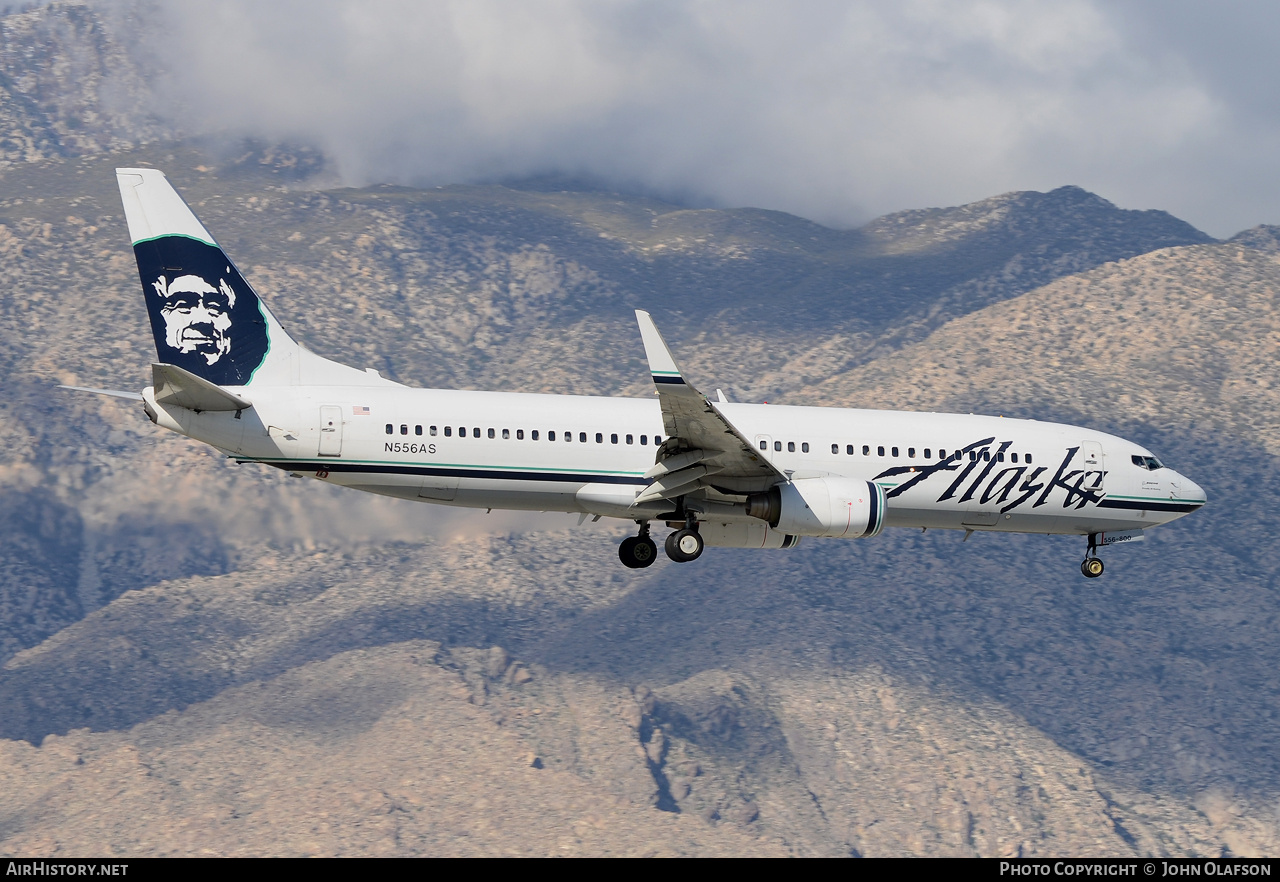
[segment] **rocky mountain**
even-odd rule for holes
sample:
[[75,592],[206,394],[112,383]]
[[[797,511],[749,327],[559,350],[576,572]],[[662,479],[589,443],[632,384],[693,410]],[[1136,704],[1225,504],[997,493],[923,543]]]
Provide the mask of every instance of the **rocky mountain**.
[[88,155],[121,148],[167,136],[174,130],[155,114],[150,88],[137,59],[121,41],[99,11],[83,3],[54,3],[0,16],[0,168],[51,158]]
[[[129,116],[116,142],[104,115],[76,112],[96,140],[70,141],[58,126],[132,63],[85,6],[55,5],[4,16],[0,120],[34,147],[0,170],[0,640],[0,854],[75,854],[1258,854],[1277,850],[1275,530],[1280,264],[1270,227],[1217,243],[1163,212],[1127,212],[1077,188],[1003,195],[967,206],[898,213],[847,232],[771,211],[702,209],[546,182],[355,190],[334,188],[322,157],[299,147],[169,138]],[[490,516],[377,499],[230,462],[153,426],[129,403],[55,391],[57,382],[136,390],[154,356],[111,169],[139,164],[163,167],[288,327],[316,351],[417,385],[648,394],[631,307],[651,308],[696,381],[739,398],[1056,418],[1137,438],[1208,488],[1207,508],[1107,557],[1107,576],[1084,583],[1075,566],[1082,544],[1066,538],[891,532],[866,543],[808,541],[788,552],[709,551],[695,564],[626,571],[614,557],[620,530],[560,516]],[[107,70],[98,86],[71,87],[66,71]]]

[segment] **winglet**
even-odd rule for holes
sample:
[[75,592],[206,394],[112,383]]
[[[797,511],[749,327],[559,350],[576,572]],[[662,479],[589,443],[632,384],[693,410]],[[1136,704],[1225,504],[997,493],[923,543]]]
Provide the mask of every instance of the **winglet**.
[[674,385],[687,385],[671,353],[648,312],[636,309],[635,313],[653,380],[655,384]]

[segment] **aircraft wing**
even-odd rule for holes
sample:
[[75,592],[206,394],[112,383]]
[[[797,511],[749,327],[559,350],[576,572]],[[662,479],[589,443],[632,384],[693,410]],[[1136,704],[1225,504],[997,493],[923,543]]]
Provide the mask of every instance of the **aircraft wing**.
[[699,488],[714,485],[716,478],[761,479],[769,484],[788,480],[767,459],[760,457],[749,440],[731,422],[717,406],[686,381],[648,312],[636,310],[638,324],[658,396],[667,437],[659,453],[659,460],[644,476],[654,482],[636,497],[636,504],[682,495]]

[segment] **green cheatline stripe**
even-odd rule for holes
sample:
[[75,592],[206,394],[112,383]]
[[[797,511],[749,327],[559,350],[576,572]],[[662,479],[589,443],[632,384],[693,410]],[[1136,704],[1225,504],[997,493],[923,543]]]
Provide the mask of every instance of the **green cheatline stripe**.
[[[626,477],[642,477],[644,473],[637,471],[596,470],[576,468],[567,469],[544,467],[487,465],[444,463],[432,461],[397,461],[353,460],[334,457],[335,462],[356,465],[377,465],[454,468],[509,471],[526,471],[556,473],[577,473],[593,475],[612,475]],[[296,462],[315,463],[321,461],[317,458],[293,459],[289,458],[277,459],[271,457],[257,460],[264,463],[292,463]]]
[[200,242],[215,248],[219,247],[215,242],[186,234],[178,233],[165,233],[159,235],[134,241],[132,244],[136,246],[142,243],[156,241],[161,239],[178,237]]
[[681,373],[678,371],[665,371],[655,370],[651,369],[651,374],[655,375],[666,376],[681,376]]

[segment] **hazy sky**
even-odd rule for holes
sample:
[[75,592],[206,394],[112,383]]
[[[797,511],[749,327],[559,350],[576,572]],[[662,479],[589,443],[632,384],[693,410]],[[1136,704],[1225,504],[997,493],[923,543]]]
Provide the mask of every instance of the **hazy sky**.
[[1220,237],[1261,222],[1280,222],[1280,183],[1273,172],[1280,149],[1280,104],[1275,57],[1280,45],[1280,5],[1273,2],[930,0],[879,2],[756,2],[752,0],[460,0],[359,0],[159,0],[161,33],[150,35],[145,48],[168,69],[167,96],[189,126],[311,141],[331,154],[347,181],[432,184],[548,173],[575,175],[719,205],[750,205],[784,210],[837,226],[851,226],[891,210],[962,203],[1005,191],[1079,184],[1127,208],[1163,208]]

